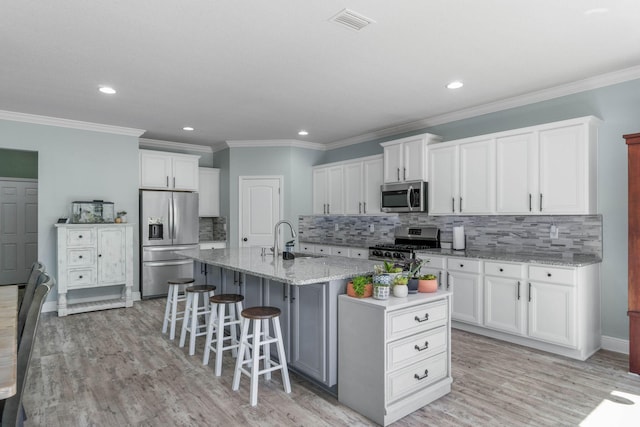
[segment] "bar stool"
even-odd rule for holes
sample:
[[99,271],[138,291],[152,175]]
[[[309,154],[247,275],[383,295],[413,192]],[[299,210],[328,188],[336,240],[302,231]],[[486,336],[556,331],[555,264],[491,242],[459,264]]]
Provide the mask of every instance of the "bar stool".
[[[214,351],[216,355],[215,364],[215,376],[221,376],[223,353],[226,350],[232,350],[232,355],[236,358],[239,345],[238,340],[242,322],[240,315],[243,309],[242,303],[244,296],[237,294],[220,294],[209,297],[210,305],[210,315],[207,330],[205,348],[203,358],[203,365],[207,365],[209,361],[210,352]],[[225,326],[229,326],[230,335],[225,337]],[[229,345],[224,345],[224,340],[230,340]],[[227,305],[229,308],[229,312],[225,313]],[[213,336],[215,331],[215,339]]]
[[[251,406],[257,406],[258,375],[265,374],[266,379],[270,380],[272,371],[280,369],[282,374],[282,380],[285,392],[290,394],[291,390],[285,353],[279,321],[280,309],[274,307],[261,306],[244,309],[241,313],[243,319],[242,328],[232,387],[235,392],[239,389],[240,377],[242,372],[251,378],[250,387],[250,400]],[[276,343],[279,363],[275,364],[270,358],[270,343]],[[272,322],[275,337],[269,336],[269,318]],[[250,357],[245,359],[245,350],[248,346],[251,350]],[[253,334],[249,335],[249,324],[253,322]],[[264,369],[260,370],[260,360],[264,360]],[[262,346],[264,355],[259,355]],[[247,370],[242,366],[249,365]],[[252,337],[252,342],[248,341]]]
[[177,320],[183,319],[184,311],[177,311],[178,302],[186,301],[186,297],[184,292],[180,292],[181,286],[194,283],[194,278],[178,278],[168,280],[168,292],[164,318],[162,330],[163,335],[166,331],[170,321],[170,333],[169,337],[172,341],[175,337],[175,328]]
[[[185,288],[185,292],[187,296],[179,346],[184,348],[187,330],[190,334],[189,347],[189,355],[195,355],[195,341],[197,336],[201,336],[206,334],[206,328],[209,318],[210,311],[209,306],[206,302],[213,294],[217,287],[210,285],[196,285]],[[197,318],[201,315],[205,315],[205,323],[200,323]],[[203,294],[203,307],[199,307],[199,296]]]

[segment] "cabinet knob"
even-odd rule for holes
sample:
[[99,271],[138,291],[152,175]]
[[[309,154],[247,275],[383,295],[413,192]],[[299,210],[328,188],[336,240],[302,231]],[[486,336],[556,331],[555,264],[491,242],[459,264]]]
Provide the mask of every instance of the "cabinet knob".
[[84,257],[81,255],[79,255],[78,258],[81,259]]
[[553,275],[551,273],[547,273],[547,276],[550,277]]
[[79,239],[83,238],[83,235],[79,235],[78,238],[81,238]]
[[249,241],[248,240],[248,238],[244,237],[243,240],[245,242]]
[[101,253],[100,255],[99,253],[98,257],[102,257]]
[[502,272],[504,271],[503,268],[499,268],[499,271]]
[[82,279],[84,277],[81,275],[80,274],[79,279]]
[[464,268],[464,264],[460,264],[461,269],[463,266]]

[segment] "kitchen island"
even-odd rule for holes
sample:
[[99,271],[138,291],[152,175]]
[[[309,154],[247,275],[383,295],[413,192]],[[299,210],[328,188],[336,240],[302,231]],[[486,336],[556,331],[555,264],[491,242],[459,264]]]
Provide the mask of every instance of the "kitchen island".
[[338,295],[345,293],[347,281],[354,276],[373,274],[374,261],[333,256],[317,256],[301,254],[292,260],[274,259],[272,254],[262,255],[259,248],[237,248],[177,251],[176,254],[198,261],[202,272],[199,281],[217,286],[217,293],[238,293],[245,296],[244,307],[263,305],[278,307],[281,311],[280,318],[285,350],[290,368],[318,384],[333,394],[337,396],[338,332]]

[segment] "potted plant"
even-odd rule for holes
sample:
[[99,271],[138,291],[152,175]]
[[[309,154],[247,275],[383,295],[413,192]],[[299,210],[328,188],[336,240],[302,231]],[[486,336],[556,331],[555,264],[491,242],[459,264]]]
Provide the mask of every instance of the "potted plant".
[[395,297],[406,297],[408,294],[408,288],[407,284],[409,279],[406,275],[398,275],[392,280],[393,288],[393,293]]
[[409,293],[418,293],[418,279],[421,268],[425,261],[419,258],[414,259],[410,260],[405,264],[405,269],[407,270],[409,279],[408,285],[408,289]]
[[361,275],[353,278],[347,285],[347,295],[358,298],[367,298],[372,296],[373,292],[373,287],[372,280],[371,276],[365,276]]
[[392,279],[392,275],[387,272],[391,267],[388,266],[389,263],[385,262],[384,265],[374,265],[373,286],[373,298],[383,300],[389,297],[390,288]]
[[436,292],[438,289],[438,282],[436,276],[432,274],[425,274],[427,275],[420,276],[418,282],[418,291],[423,293]]
[[118,223],[126,223],[127,221],[127,216],[126,218],[127,212],[125,211],[119,211],[118,213],[117,211],[117,216],[115,222]]

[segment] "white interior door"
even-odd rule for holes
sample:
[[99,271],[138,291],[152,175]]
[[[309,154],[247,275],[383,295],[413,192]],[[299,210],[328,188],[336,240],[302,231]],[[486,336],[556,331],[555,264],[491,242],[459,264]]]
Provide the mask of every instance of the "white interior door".
[[26,283],[32,263],[37,260],[37,180],[29,179],[8,178],[0,180],[0,285],[7,284]]
[[239,247],[250,247],[254,246],[267,247],[273,246],[273,230],[276,223],[281,219],[282,205],[281,190],[283,177],[261,177],[245,176],[240,178],[240,203],[239,210],[240,214],[239,235],[240,239]]

